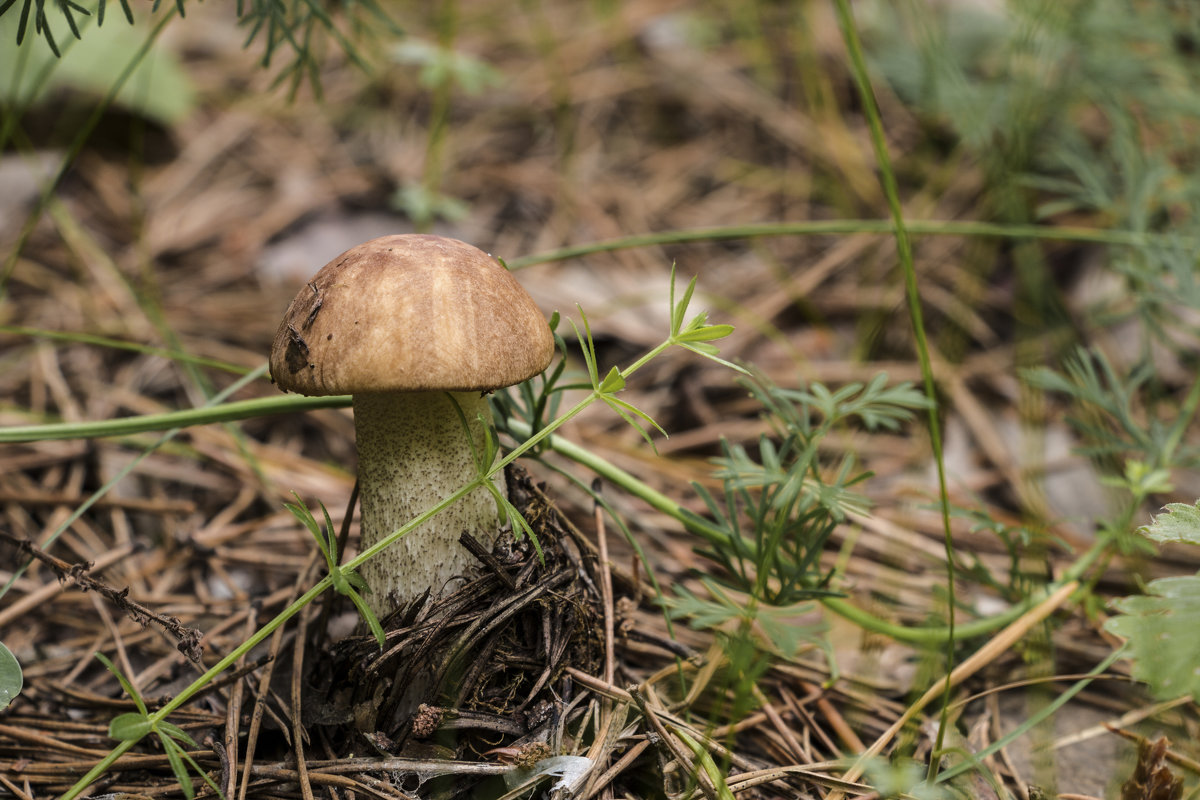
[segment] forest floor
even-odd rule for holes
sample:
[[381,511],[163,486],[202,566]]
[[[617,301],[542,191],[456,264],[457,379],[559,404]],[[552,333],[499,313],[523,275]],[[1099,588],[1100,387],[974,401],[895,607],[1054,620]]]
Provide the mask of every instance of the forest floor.
[[[46,203],[38,200],[96,99],[80,86],[52,88],[27,110],[1,161],[0,254],[14,254],[0,309],[0,425],[98,421],[201,407],[264,362],[285,307],[313,272],[345,249],[378,235],[426,230],[464,240],[506,260],[543,311],[589,324],[601,371],[631,364],[668,335],[671,267],[679,291],[696,275],[693,309],[734,328],[719,353],[784,389],[923,381],[894,238],[884,230],[838,230],[713,237],[556,255],[555,251],[642,233],[829,220],[886,220],[889,214],[837,24],[824,5],[807,5],[802,23],[766,3],[754,37],[709,5],[647,0],[608,11],[566,3],[463,3],[453,24],[424,9],[396,7],[410,43],[452,39],[460,82],[448,86],[421,72],[432,56],[378,30],[359,44],[368,74],[330,42],[316,57],[322,94],[271,86],[288,53],[263,70],[220,4],[192,5],[166,28],[159,45],[180,63],[190,93],[184,113],[158,120],[123,105],[106,112]],[[928,756],[937,741],[947,649],[935,642],[903,642],[814,603],[780,610],[773,629],[667,619],[657,597],[710,597],[705,577],[727,575],[680,520],[608,481],[599,490],[610,511],[597,515],[590,470],[558,450],[520,461],[537,488],[518,490],[541,535],[573,582],[586,630],[569,647],[553,607],[568,595],[531,600],[518,633],[564,650],[513,684],[507,703],[447,709],[439,736],[355,729],[328,694],[354,658],[368,659],[351,605],[331,594],[285,625],[169,718],[191,736],[193,760],[228,797],[501,797],[499,776],[537,740],[588,760],[578,797],[680,797],[699,774],[699,792],[761,798],[866,794]],[[108,723],[137,706],[93,653],[105,653],[154,712],[318,581],[326,565],[284,502],[323,503],[356,554],[357,517],[345,520],[356,472],[352,411],[333,408],[188,427],[160,443],[160,432],[0,444],[0,579],[38,552],[0,600],[0,638],[24,666],[24,690],[0,718],[0,794],[30,800],[59,796],[116,746]],[[997,616],[1032,597],[1030,612],[958,644],[943,768],[968,760],[1058,698],[1120,646],[1103,628],[1108,602],[1155,578],[1196,573],[1195,548],[1113,554],[1065,592],[1045,594],[1118,512],[1099,465],[1079,454],[1064,402],[1022,383],[1021,367],[1061,365],[1062,328],[1024,319],[1013,242],[976,235],[916,236],[914,253],[939,402],[951,519],[959,624]],[[935,460],[923,410],[892,430],[849,424],[820,439],[820,471],[833,476],[851,453],[868,502],[834,526],[817,563],[845,602],[883,624],[913,630],[946,624],[947,561]],[[713,462],[726,442],[755,455],[775,431],[733,369],[673,347],[631,376],[620,396],[656,420],[652,443],[600,402],[556,433],[690,512],[708,514],[695,485],[721,493]],[[973,796],[1114,795],[1133,773],[1139,737],[1169,736],[1173,762],[1199,758],[1200,718],[1191,700],[1155,704],[1118,659],[1050,716],[986,758],[959,789]],[[989,175],[881,82],[876,88],[908,214],[922,220],[986,220]],[[1077,320],[1109,277],[1100,244],[1035,242],[1062,315]],[[92,785],[92,796],[179,797],[177,773],[156,737],[148,737]],[[1125,329],[1082,326],[1122,369],[1133,368]],[[1158,372],[1166,386],[1187,386],[1187,362],[1164,356]],[[894,761],[861,777],[850,765],[872,745]],[[258,377],[226,400],[279,397],[267,377]],[[581,351],[564,321],[569,371],[582,374]],[[1187,476],[1157,499],[1192,503]],[[85,501],[125,469],[128,473],[86,508]]]

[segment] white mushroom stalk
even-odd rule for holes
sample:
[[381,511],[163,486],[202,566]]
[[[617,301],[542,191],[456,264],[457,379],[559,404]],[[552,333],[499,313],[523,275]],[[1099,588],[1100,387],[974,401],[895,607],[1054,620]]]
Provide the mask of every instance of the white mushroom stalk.
[[[484,453],[487,434],[480,419],[491,421],[488,400],[478,392],[356,393],[354,408],[362,516],[362,547],[370,547],[478,477],[474,453]],[[467,574],[476,559],[458,543],[465,531],[490,550],[499,526],[496,500],[487,489],[480,486],[415,532],[403,537],[361,567],[360,572],[371,590],[365,599],[379,617],[429,591],[435,597],[451,589],[453,580]],[[468,443],[468,433],[454,406],[455,401],[465,416],[473,442]],[[498,491],[506,492],[502,474],[494,477]]]
[[[436,236],[400,235],[373,240],[350,250],[322,268],[292,302],[276,334],[270,361],[273,380],[283,389],[309,395],[353,394],[360,486],[362,550],[371,547],[480,476],[474,453],[485,453],[489,408],[485,393],[528,379],[548,367],[554,347],[550,328],[530,297],[500,263],[468,244]],[[370,590],[366,600],[380,617],[427,594],[434,599],[454,589],[475,560],[458,542],[464,531],[490,550],[499,531],[497,503],[486,487],[479,487],[365,563],[360,571]],[[503,476],[496,475],[496,488],[503,492]]]

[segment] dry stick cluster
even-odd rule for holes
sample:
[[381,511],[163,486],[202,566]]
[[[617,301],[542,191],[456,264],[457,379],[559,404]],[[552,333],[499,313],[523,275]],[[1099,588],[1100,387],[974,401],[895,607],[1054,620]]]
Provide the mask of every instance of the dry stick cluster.
[[61,583],[73,585],[85,592],[93,591],[104,597],[133,620],[143,626],[153,623],[177,639],[177,649],[191,661],[199,663],[202,655],[200,648],[201,631],[183,626],[175,617],[160,614],[130,598],[128,587],[118,590],[88,575],[94,564],[90,563],[72,565],[46,553],[28,540],[19,539],[4,531],[0,531],[0,539],[14,546],[19,553],[47,565],[55,574]]
[[[593,798],[650,762],[661,764],[668,785],[685,786],[692,776],[705,776],[687,742],[697,743],[732,770],[727,784],[735,789],[781,782],[793,784],[792,792],[813,784],[834,789],[863,788],[831,776],[841,765],[802,758],[815,752],[814,745],[797,740],[796,727],[819,740],[816,749],[834,757],[845,746],[862,747],[825,692],[814,687],[819,673],[790,673],[782,667],[773,672],[789,724],[764,694],[759,713],[733,727],[699,730],[684,715],[704,698],[724,661],[720,648],[678,665],[667,659],[655,674],[641,681],[631,693],[614,686],[618,657],[615,637],[606,637],[598,676],[565,663],[585,663],[578,653],[555,666],[554,684],[566,674],[580,691],[560,714],[552,740],[558,748],[564,747],[563,730],[591,719],[595,728],[586,752],[593,765],[581,795]],[[197,735],[209,749],[193,754],[204,767],[213,771],[230,796],[244,797],[282,782],[299,786],[303,797],[311,796],[312,787],[328,786],[355,789],[377,797],[407,796],[379,775],[452,776],[462,779],[502,771],[502,765],[399,758],[355,759],[331,746],[331,737],[316,732],[322,722],[306,721],[307,687],[305,650],[312,614],[306,613],[291,637],[291,674],[282,676],[288,700],[272,692],[272,676],[287,637],[280,631],[271,642],[262,665],[241,665],[227,685],[212,687],[227,698],[225,718],[210,714],[192,722],[185,711],[177,716],[185,730],[208,733]],[[478,652],[488,620],[503,617],[506,609],[477,584],[445,602],[441,625],[417,630],[400,626],[388,634],[391,653],[402,652],[406,640],[419,646],[437,640],[436,633],[467,622],[472,629],[458,640]],[[516,715],[479,714],[457,708],[436,717],[433,728],[520,737],[545,723]],[[587,551],[588,545],[526,479],[519,479],[513,493],[549,548],[566,534]],[[604,608],[605,630],[616,629],[610,561],[599,555],[608,549],[603,524],[598,526],[599,551],[587,556],[600,587],[590,586]],[[262,763],[254,754],[267,716],[274,716],[276,732],[290,740],[291,762]],[[144,756],[126,757],[114,771],[110,791],[125,788],[120,778],[131,770],[161,775],[160,792],[172,786],[165,760]],[[76,760],[63,764],[26,763],[6,779],[53,780],[86,766]],[[372,665],[357,666],[373,645],[369,638],[349,647],[351,668],[362,673],[332,686],[364,686],[373,700]],[[791,758],[745,756],[758,748],[727,749],[724,743],[735,733],[739,743],[763,736]],[[25,741],[66,755],[99,757],[103,750],[74,746],[49,736],[33,736]],[[245,691],[249,687],[255,698],[242,765],[236,762]],[[667,703],[661,693],[677,680],[680,668],[691,677],[690,692],[678,702]],[[366,727],[376,745],[393,744],[373,718]],[[844,740],[840,745],[831,741],[806,707],[812,704],[827,726]],[[517,602],[534,560],[526,554],[525,566],[514,581]],[[293,589],[295,595],[314,580],[314,558]],[[552,566],[532,589],[555,590]],[[460,683],[460,699],[480,683],[480,673]],[[434,659],[418,650],[411,660],[426,667]],[[261,666],[256,688],[248,685],[253,666]],[[258,623],[256,613],[245,617],[246,633]],[[388,669],[402,687],[412,678]],[[215,731],[223,720],[226,735],[218,742]],[[308,755],[314,748],[325,753],[322,761]],[[511,662],[512,653],[504,653],[500,663]],[[463,597],[478,600],[465,609]],[[507,594],[506,580],[494,581]],[[376,660],[388,662],[387,651]]]

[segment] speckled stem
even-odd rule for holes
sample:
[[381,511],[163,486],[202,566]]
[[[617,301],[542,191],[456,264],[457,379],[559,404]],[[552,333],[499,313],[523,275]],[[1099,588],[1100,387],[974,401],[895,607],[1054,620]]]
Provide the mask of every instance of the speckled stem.
[[[478,452],[483,452],[485,432],[477,417],[491,418],[487,400],[478,392],[427,392],[354,394],[354,412],[359,460],[362,548],[370,547],[478,476],[466,432],[450,398],[454,396],[468,422]],[[480,487],[363,565],[360,572],[371,590],[365,599],[380,618],[429,591],[434,599],[457,588],[452,579],[468,574],[478,563],[458,542],[464,529],[490,549],[498,532],[498,511],[491,493]],[[504,492],[503,476],[496,476],[496,486]]]

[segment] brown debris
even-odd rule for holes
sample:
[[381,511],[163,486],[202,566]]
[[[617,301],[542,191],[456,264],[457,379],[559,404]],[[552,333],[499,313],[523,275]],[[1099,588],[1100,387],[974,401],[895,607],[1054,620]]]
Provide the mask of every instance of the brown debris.
[[1183,777],[1175,774],[1166,762],[1166,755],[1170,743],[1166,738],[1160,736],[1155,740],[1141,739],[1138,743],[1138,759],[1132,775],[1121,786],[1121,800],[1178,800],[1182,797],[1184,786]]

